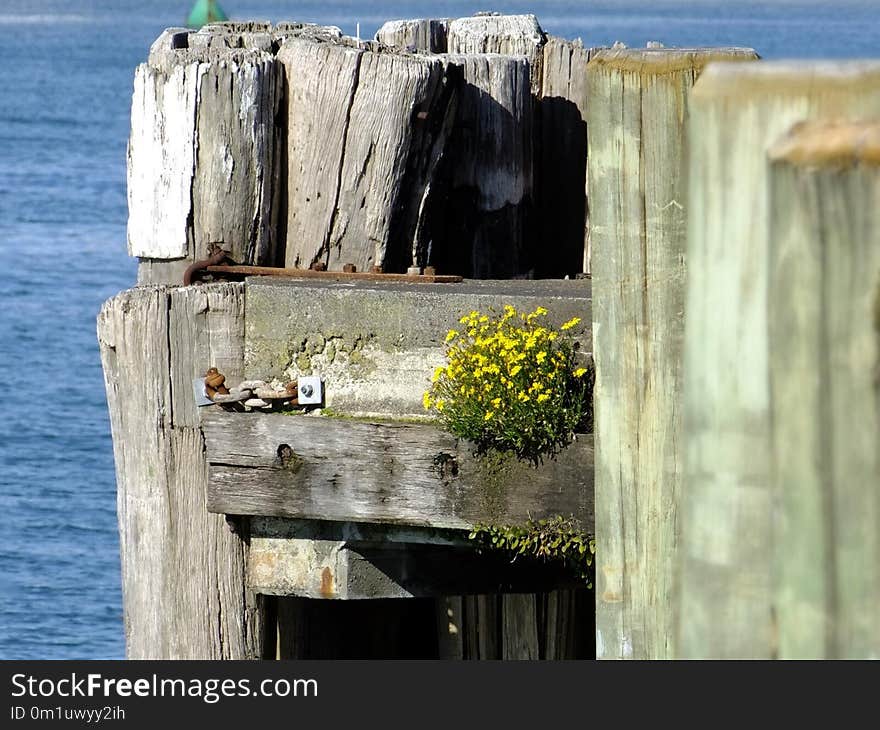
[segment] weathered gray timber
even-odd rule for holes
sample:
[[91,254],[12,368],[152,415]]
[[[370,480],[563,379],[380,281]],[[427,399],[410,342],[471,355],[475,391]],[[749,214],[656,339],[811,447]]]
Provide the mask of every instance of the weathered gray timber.
[[775,615],[778,628],[778,656],[785,658],[880,658],[880,622],[876,621],[880,595],[880,400],[880,123],[811,123],[802,123],[770,150],[769,321],[769,356],[775,516],[772,547],[775,567]]
[[397,49],[430,53],[445,53],[447,49],[447,35],[449,19],[411,19],[387,21],[377,32],[375,38],[378,43]]
[[678,543],[676,506],[681,482],[681,368],[686,272],[684,144],[688,93],[704,66],[715,59],[756,58],[752,49],[685,49],[597,50],[589,63],[589,173],[591,198],[592,276],[596,299],[593,311],[594,351],[596,365],[597,523],[597,657],[602,658],[668,658],[672,652],[675,551]]
[[507,303],[524,312],[542,306],[548,310],[547,321],[557,327],[575,315],[582,321],[569,331],[585,354],[592,349],[590,281],[473,281],[456,284],[383,284],[371,282],[328,284],[305,280],[254,278],[247,280],[246,343],[246,377],[294,379],[304,375],[320,374],[325,381],[325,404],[335,412],[358,416],[401,417],[425,417],[422,397],[434,368],[444,363],[444,341],[447,330],[458,327],[459,318],[473,310],[501,312]]
[[263,641],[260,600],[246,591],[247,546],[239,536],[231,534],[222,516],[209,514],[204,507],[207,472],[203,441],[192,396],[192,377],[199,375],[204,362],[216,363],[231,373],[242,371],[243,286],[216,285],[204,288],[168,289],[155,286],[129,290],[106,302],[99,317],[98,330],[112,428],[117,478],[117,497],[127,654],[129,658],[241,659],[261,657]]
[[545,40],[545,35],[535,16],[531,14],[517,15],[499,15],[481,14],[473,17],[460,18],[449,22],[447,40],[448,52],[452,54],[497,54],[511,56],[526,56],[532,70],[530,85],[534,92],[538,94],[541,78],[541,50]]
[[[233,381],[246,375],[289,378],[308,373],[322,374],[330,408],[340,413],[425,415],[420,400],[432,369],[442,361],[444,333],[467,311],[512,303],[524,311],[547,305],[554,326],[576,315],[584,321],[574,332],[586,357],[591,350],[589,283],[465,285],[459,288],[293,284],[284,292],[274,281],[169,290],[152,286],[122,294],[105,305],[100,330],[117,460],[128,654],[134,658],[438,656],[464,658],[584,658],[592,655],[592,595],[579,590],[534,594],[560,582],[552,572],[524,580],[520,565],[492,565],[500,556],[474,555],[459,533],[407,524],[336,522],[332,511],[309,521],[228,515],[228,523],[204,510],[208,467],[191,383],[213,364]],[[292,250],[301,266],[318,260],[337,270],[347,263],[393,271],[439,264],[442,273],[525,277],[539,271],[528,244],[535,217],[536,93],[543,84],[543,35],[534,17],[469,19],[459,24],[456,55],[414,56],[411,49],[434,53],[447,51],[444,20],[397,24],[384,43],[343,38],[340,29],[299,23],[236,22],[163,32],[136,78],[130,151],[131,251],[141,258],[138,275],[141,284],[180,282],[187,267],[218,240],[236,262],[278,266]],[[570,466],[576,491],[591,483],[592,455],[581,440],[584,463]],[[562,50],[553,94],[577,93],[578,79],[564,80]],[[568,483],[546,485],[562,512]],[[493,515],[502,499],[490,490],[479,509]],[[284,525],[283,535],[260,531],[266,519]],[[243,336],[244,289],[248,290],[249,336]],[[308,218],[288,233],[288,223],[308,205]],[[374,599],[318,601],[288,595],[331,597]],[[412,597],[477,591],[480,595],[433,598]],[[296,254],[296,247],[312,245],[318,257]],[[464,527],[452,493],[449,513]],[[523,593],[506,599],[483,591]],[[314,435],[312,426],[290,449]],[[396,488],[395,472],[382,485]],[[548,248],[540,264],[558,255]],[[409,600],[376,600],[392,594]]]
[[576,516],[589,532],[592,528],[592,439],[586,434],[538,468],[515,459],[480,458],[473,455],[473,446],[429,425],[393,422],[373,423],[322,417],[229,413],[215,407],[201,412],[210,472],[207,499],[208,511],[237,515],[257,515],[351,522],[371,522],[450,529],[469,529],[475,524],[518,524],[559,514]]
[[[772,557],[773,513],[778,507],[771,477],[772,465],[767,305],[770,237],[778,210],[769,210],[767,149],[797,121],[837,117],[857,119],[880,116],[880,63],[777,63],[713,65],[702,74],[690,96],[687,317],[684,360],[684,484],[681,515],[681,576],[677,654],[683,657],[769,657],[776,654],[778,620],[772,616],[776,583]],[[815,424],[825,435],[808,458],[829,464],[822,454],[830,428],[843,428],[837,420]],[[802,326],[824,331],[823,320],[845,303],[823,301],[822,317]],[[823,297],[820,287],[796,300],[800,312],[812,311],[809,299]],[[841,366],[848,362],[845,351],[816,352],[818,368],[827,357],[840,358]],[[848,259],[856,268],[866,263],[855,258]],[[809,257],[805,240],[802,258]]]
[[[141,274],[141,281],[174,282],[155,261],[204,258],[210,242],[223,241],[233,260],[244,263],[273,263],[278,245],[273,204],[277,181],[275,120],[280,100],[279,73],[274,57],[264,51],[221,47],[188,47],[189,40],[198,34],[166,31],[152,48],[149,62],[136,70],[132,108],[132,126],[128,157],[129,253],[153,263]],[[179,265],[168,270],[176,275]]]
[[448,55],[443,57],[450,68],[457,68],[463,79],[458,96],[458,108],[444,161],[443,185],[447,188],[431,211],[432,261],[440,271],[459,274],[471,278],[508,278],[525,275],[532,267],[526,252],[533,188],[533,105],[529,89],[530,67],[526,56],[480,55]]
[[580,43],[549,36],[542,50],[542,75],[537,128],[540,139],[536,149],[535,183],[538,225],[532,230],[537,253],[534,258],[536,277],[561,277],[590,271],[590,246],[587,179],[587,66],[592,51]]
[[399,211],[418,210],[440,152],[433,153],[435,146],[442,148],[447,125],[443,123],[451,100],[444,82],[444,66],[438,58],[389,52],[373,52],[337,43],[292,37],[286,41],[277,58],[284,66],[287,83],[287,266],[307,268],[314,263],[324,262],[330,270],[341,270],[345,263],[354,263],[361,272],[378,265],[387,270],[406,270],[412,263],[412,241],[417,220],[411,217],[399,222]]

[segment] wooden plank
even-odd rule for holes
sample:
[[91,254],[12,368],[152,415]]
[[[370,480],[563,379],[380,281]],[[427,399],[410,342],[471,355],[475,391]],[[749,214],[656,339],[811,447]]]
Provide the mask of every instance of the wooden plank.
[[280,246],[277,237],[277,209],[272,206],[277,183],[278,163],[276,159],[276,123],[282,99],[280,68],[273,55],[260,51],[234,51],[202,66],[196,115],[196,160],[192,186],[192,237],[195,260],[207,255],[209,242],[221,241],[233,261],[248,264],[271,264],[277,262]]
[[[227,413],[214,407],[201,410],[210,470],[207,505],[211,512],[466,529],[475,523],[518,523],[558,514],[576,516],[588,531],[592,531],[592,439],[583,435],[555,459],[536,469],[515,459],[497,463],[474,456],[469,445],[429,425],[395,423],[371,423],[319,417]],[[279,458],[279,446],[287,443],[295,454],[284,465]]]
[[[128,165],[129,215],[129,254],[153,261],[185,258],[192,260],[205,257],[210,242],[223,241],[230,249],[231,258],[242,263],[273,263],[276,250],[273,198],[276,190],[276,151],[275,124],[280,98],[280,75],[273,55],[262,51],[209,46],[198,48],[185,47],[195,34],[165,33],[151,49],[150,60],[136,71]],[[148,274],[161,279],[162,270],[154,266]]]
[[198,77],[198,63],[179,64],[166,73],[145,64],[140,64],[135,73],[128,160],[127,184],[129,213],[127,238],[129,255],[159,259],[184,258],[189,252],[187,224],[190,211],[190,192],[195,163],[194,124]]
[[438,185],[430,214],[431,262],[439,271],[460,273],[468,278],[501,279],[527,276],[533,265],[527,254],[528,218],[533,190],[533,105],[529,87],[529,62],[524,56],[483,55],[449,55],[443,57],[452,73],[460,75],[457,111],[441,173],[442,184]]
[[672,654],[675,551],[678,540],[676,502],[681,486],[681,355],[684,326],[685,265],[684,136],[688,92],[706,62],[719,58],[756,58],[751,49],[654,50],[598,50],[589,64],[589,167],[593,256],[595,391],[597,461],[597,642],[599,658],[668,658]]
[[[106,302],[99,317],[98,330],[112,428],[117,478],[117,496],[127,657],[134,659],[193,659],[258,658],[262,653],[262,601],[245,590],[246,544],[229,530],[223,518],[204,511],[207,470],[201,431],[193,425],[196,410],[192,400],[191,375],[196,362],[236,361],[241,368],[241,332],[243,312],[243,286],[219,285],[200,290],[145,287],[127,291]],[[193,338],[184,335],[196,331],[196,322],[202,323],[204,335]]]
[[768,657],[776,654],[776,626],[772,617],[774,589],[772,513],[778,508],[771,478],[772,463],[768,358],[768,254],[771,214],[768,206],[767,149],[797,121],[837,117],[868,118],[880,115],[880,67],[879,63],[766,63],[709,66],[690,95],[688,198],[688,279],[683,412],[685,453],[680,562],[681,583],[677,653],[683,657]]
[[539,224],[535,231],[539,255],[535,256],[535,272],[538,277],[562,277],[590,271],[588,211],[587,202],[587,67],[591,51],[579,43],[549,36],[542,50],[542,71],[541,94],[538,100],[536,128],[540,137],[536,153],[535,183]]
[[438,58],[385,52],[373,52],[334,43],[295,38],[287,41],[277,56],[285,67],[288,89],[288,176],[287,267],[307,268],[319,260],[335,271],[352,262],[363,272],[377,265],[387,271],[406,270],[412,263],[411,256],[415,219],[400,217],[400,212],[418,208],[434,166],[417,162],[422,158],[432,159],[437,136],[444,134],[443,120],[450,97],[443,85],[444,67]]
[[509,660],[535,660],[539,658],[538,631],[536,609],[536,596],[532,594],[514,594],[502,596],[502,659]]
[[494,660],[501,659],[500,624],[501,596],[488,594],[486,595],[464,596],[462,600],[462,614],[463,658],[470,660]]
[[438,644],[438,658],[448,660],[464,660],[464,635],[463,596],[448,596],[437,599],[436,604]]
[[799,124],[770,150],[769,321],[769,362],[776,521],[774,525],[775,608],[780,658],[870,658],[880,656],[880,622],[876,621],[880,597],[880,449],[880,411],[877,406],[880,341],[880,123],[813,122]]

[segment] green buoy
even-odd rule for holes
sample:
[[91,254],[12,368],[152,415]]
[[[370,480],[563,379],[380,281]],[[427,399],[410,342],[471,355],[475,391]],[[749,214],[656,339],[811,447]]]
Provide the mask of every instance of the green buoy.
[[197,0],[188,17],[187,24],[189,28],[199,28],[208,23],[228,20],[228,17],[215,0]]

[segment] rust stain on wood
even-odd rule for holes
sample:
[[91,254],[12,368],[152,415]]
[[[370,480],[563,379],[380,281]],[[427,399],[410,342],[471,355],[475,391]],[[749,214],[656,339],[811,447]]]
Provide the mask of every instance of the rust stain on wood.
[[326,598],[331,598],[335,596],[335,587],[332,572],[329,567],[325,567],[322,571],[321,576],[321,586],[320,591],[322,596]]

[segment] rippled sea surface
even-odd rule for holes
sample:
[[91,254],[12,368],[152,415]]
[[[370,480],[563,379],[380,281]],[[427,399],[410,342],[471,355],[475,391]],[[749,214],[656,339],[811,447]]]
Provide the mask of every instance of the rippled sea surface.
[[[191,0],[0,0],[0,410],[0,658],[120,658],[124,653],[113,459],[95,332],[95,318],[102,301],[134,283],[135,265],[125,252],[125,157],[133,70],[145,57],[150,43],[164,27],[183,24]],[[234,19],[299,20],[339,25],[346,33],[370,36],[385,19],[408,17],[456,17],[487,9],[537,13],[546,31],[596,46],[620,40],[632,46],[658,39],[668,45],[750,45],[766,58],[873,57],[880,55],[880,0],[829,2],[777,1],[615,2],[375,2],[222,0],[221,4]]]

